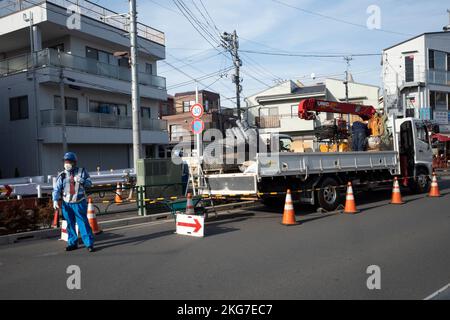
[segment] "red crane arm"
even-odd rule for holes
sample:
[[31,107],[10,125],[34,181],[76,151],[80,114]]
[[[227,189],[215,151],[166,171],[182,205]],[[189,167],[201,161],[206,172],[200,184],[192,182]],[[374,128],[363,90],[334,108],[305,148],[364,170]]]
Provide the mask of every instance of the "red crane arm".
[[299,118],[306,120],[311,120],[315,119],[316,113],[321,112],[344,114],[351,114],[360,116],[364,120],[369,120],[376,112],[375,108],[371,106],[360,105],[356,104],[336,102],[330,101],[326,101],[314,99],[307,99],[300,102],[298,109],[299,114]]

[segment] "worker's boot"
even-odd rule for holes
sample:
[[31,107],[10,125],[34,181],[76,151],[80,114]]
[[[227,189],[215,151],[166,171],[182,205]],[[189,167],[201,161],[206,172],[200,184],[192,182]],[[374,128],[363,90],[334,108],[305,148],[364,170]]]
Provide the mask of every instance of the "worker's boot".
[[95,252],[95,250],[94,246],[90,246],[87,248],[88,252],[93,253],[91,252]]
[[71,245],[66,247],[66,251],[73,251],[78,249],[78,245],[74,244],[76,245]]

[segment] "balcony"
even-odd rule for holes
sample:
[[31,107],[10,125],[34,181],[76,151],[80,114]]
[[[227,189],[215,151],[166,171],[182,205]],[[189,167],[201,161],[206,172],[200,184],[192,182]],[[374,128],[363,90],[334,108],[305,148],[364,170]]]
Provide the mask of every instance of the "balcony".
[[[33,59],[37,68],[52,67],[62,67],[66,69],[109,78],[129,82],[131,82],[131,72],[129,68],[103,63],[93,59],[86,58],[64,53],[59,54],[56,50],[50,49],[46,49],[36,53],[34,60],[30,53],[0,61],[0,77],[27,71],[31,69],[33,64]],[[158,89],[165,90],[166,86],[166,79],[161,77],[139,72],[139,84],[146,86],[150,86]]]
[[427,73],[427,79],[429,84],[434,84],[441,85],[450,86],[450,72],[448,71],[434,70],[428,70]]
[[[99,128],[120,129],[132,129],[132,118],[108,114],[96,113],[84,113],[73,111],[66,111],[66,126]],[[43,127],[62,126],[62,110],[45,110],[41,111],[41,123]],[[145,119],[141,118],[141,129],[147,131],[167,131],[167,121],[156,119]]]
[[[65,9],[71,6],[76,6],[79,8],[79,12],[84,16],[124,31],[129,31],[129,26],[126,20],[120,17],[105,18],[116,15],[117,13],[87,0],[8,0],[2,2],[0,5],[0,18],[35,6],[43,6],[48,3],[52,4]],[[138,36],[159,44],[165,47],[165,33],[138,22]]]

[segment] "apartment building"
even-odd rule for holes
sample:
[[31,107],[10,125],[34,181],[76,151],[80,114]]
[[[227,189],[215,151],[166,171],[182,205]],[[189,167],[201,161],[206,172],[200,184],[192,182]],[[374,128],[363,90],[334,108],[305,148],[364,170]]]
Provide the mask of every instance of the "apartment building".
[[[176,144],[182,140],[186,141],[186,139],[192,138],[191,125],[193,118],[190,112],[190,108],[196,103],[196,91],[190,91],[188,92],[176,93],[174,96],[174,113],[162,118],[167,121],[169,136],[171,144]],[[221,116],[220,99],[220,95],[217,93],[205,90],[200,90],[198,93],[198,102],[204,106],[205,112],[202,118],[205,124],[205,130],[213,128],[223,130],[223,117]]]
[[450,115],[450,31],[425,33],[392,46],[383,50],[383,81],[385,93],[384,99],[387,111],[391,114],[403,117],[415,117],[426,120],[432,120],[440,125],[441,132],[450,133],[449,119]]
[[[56,174],[61,168],[63,134],[64,126],[69,149],[79,155],[81,165],[90,170],[130,168],[133,164],[131,106],[131,74],[128,55],[130,43],[128,35],[129,26],[124,18],[112,11],[86,0],[2,0],[0,11],[0,131],[4,156],[0,157],[0,169],[4,178],[17,174],[24,176]],[[165,59],[165,33],[138,23],[139,60],[139,80],[141,100],[141,115],[142,141],[147,156],[157,155],[159,147],[168,143],[167,124],[161,119],[160,110],[167,98],[166,83],[164,78],[157,76],[158,61]],[[62,117],[62,103],[65,108],[65,127]],[[78,16],[79,26],[72,25]],[[63,93],[65,98],[63,104],[60,97]]]

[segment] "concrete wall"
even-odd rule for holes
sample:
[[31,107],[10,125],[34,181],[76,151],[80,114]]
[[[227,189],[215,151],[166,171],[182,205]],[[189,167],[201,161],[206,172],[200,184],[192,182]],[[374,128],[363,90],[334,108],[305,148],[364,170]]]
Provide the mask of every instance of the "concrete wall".
[[[70,145],[69,149],[77,154],[79,161],[78,165],[92,171],[97,171],[97,166],[101,166],[101,170],[119,169],[130,168],[132,155],[129,152],[130,145],[98,145],[94,144],[90,145],[78,145]],[[43,170],[45,175],[55,174],[63,170],[62,165],[62,146],[54,144],[46,144],[43,148]]]
[[[21,176],[36,175],[39,170],[37,134],[37,116],[34,91],[33,88],[33,81],[26,80],[26,74],[21,74],[7,77],[8,80],[6,84],[4,79],[0,79],[0,129],[1,143],[0,143],[2,154],[0,158],[0,168],[3,177],[13,177],[15,169],[17,167]],[[28,119],[14,121],[10,121],[10,116],[9,99],[13,97],[19,97],[22,96],[28,96]]]

